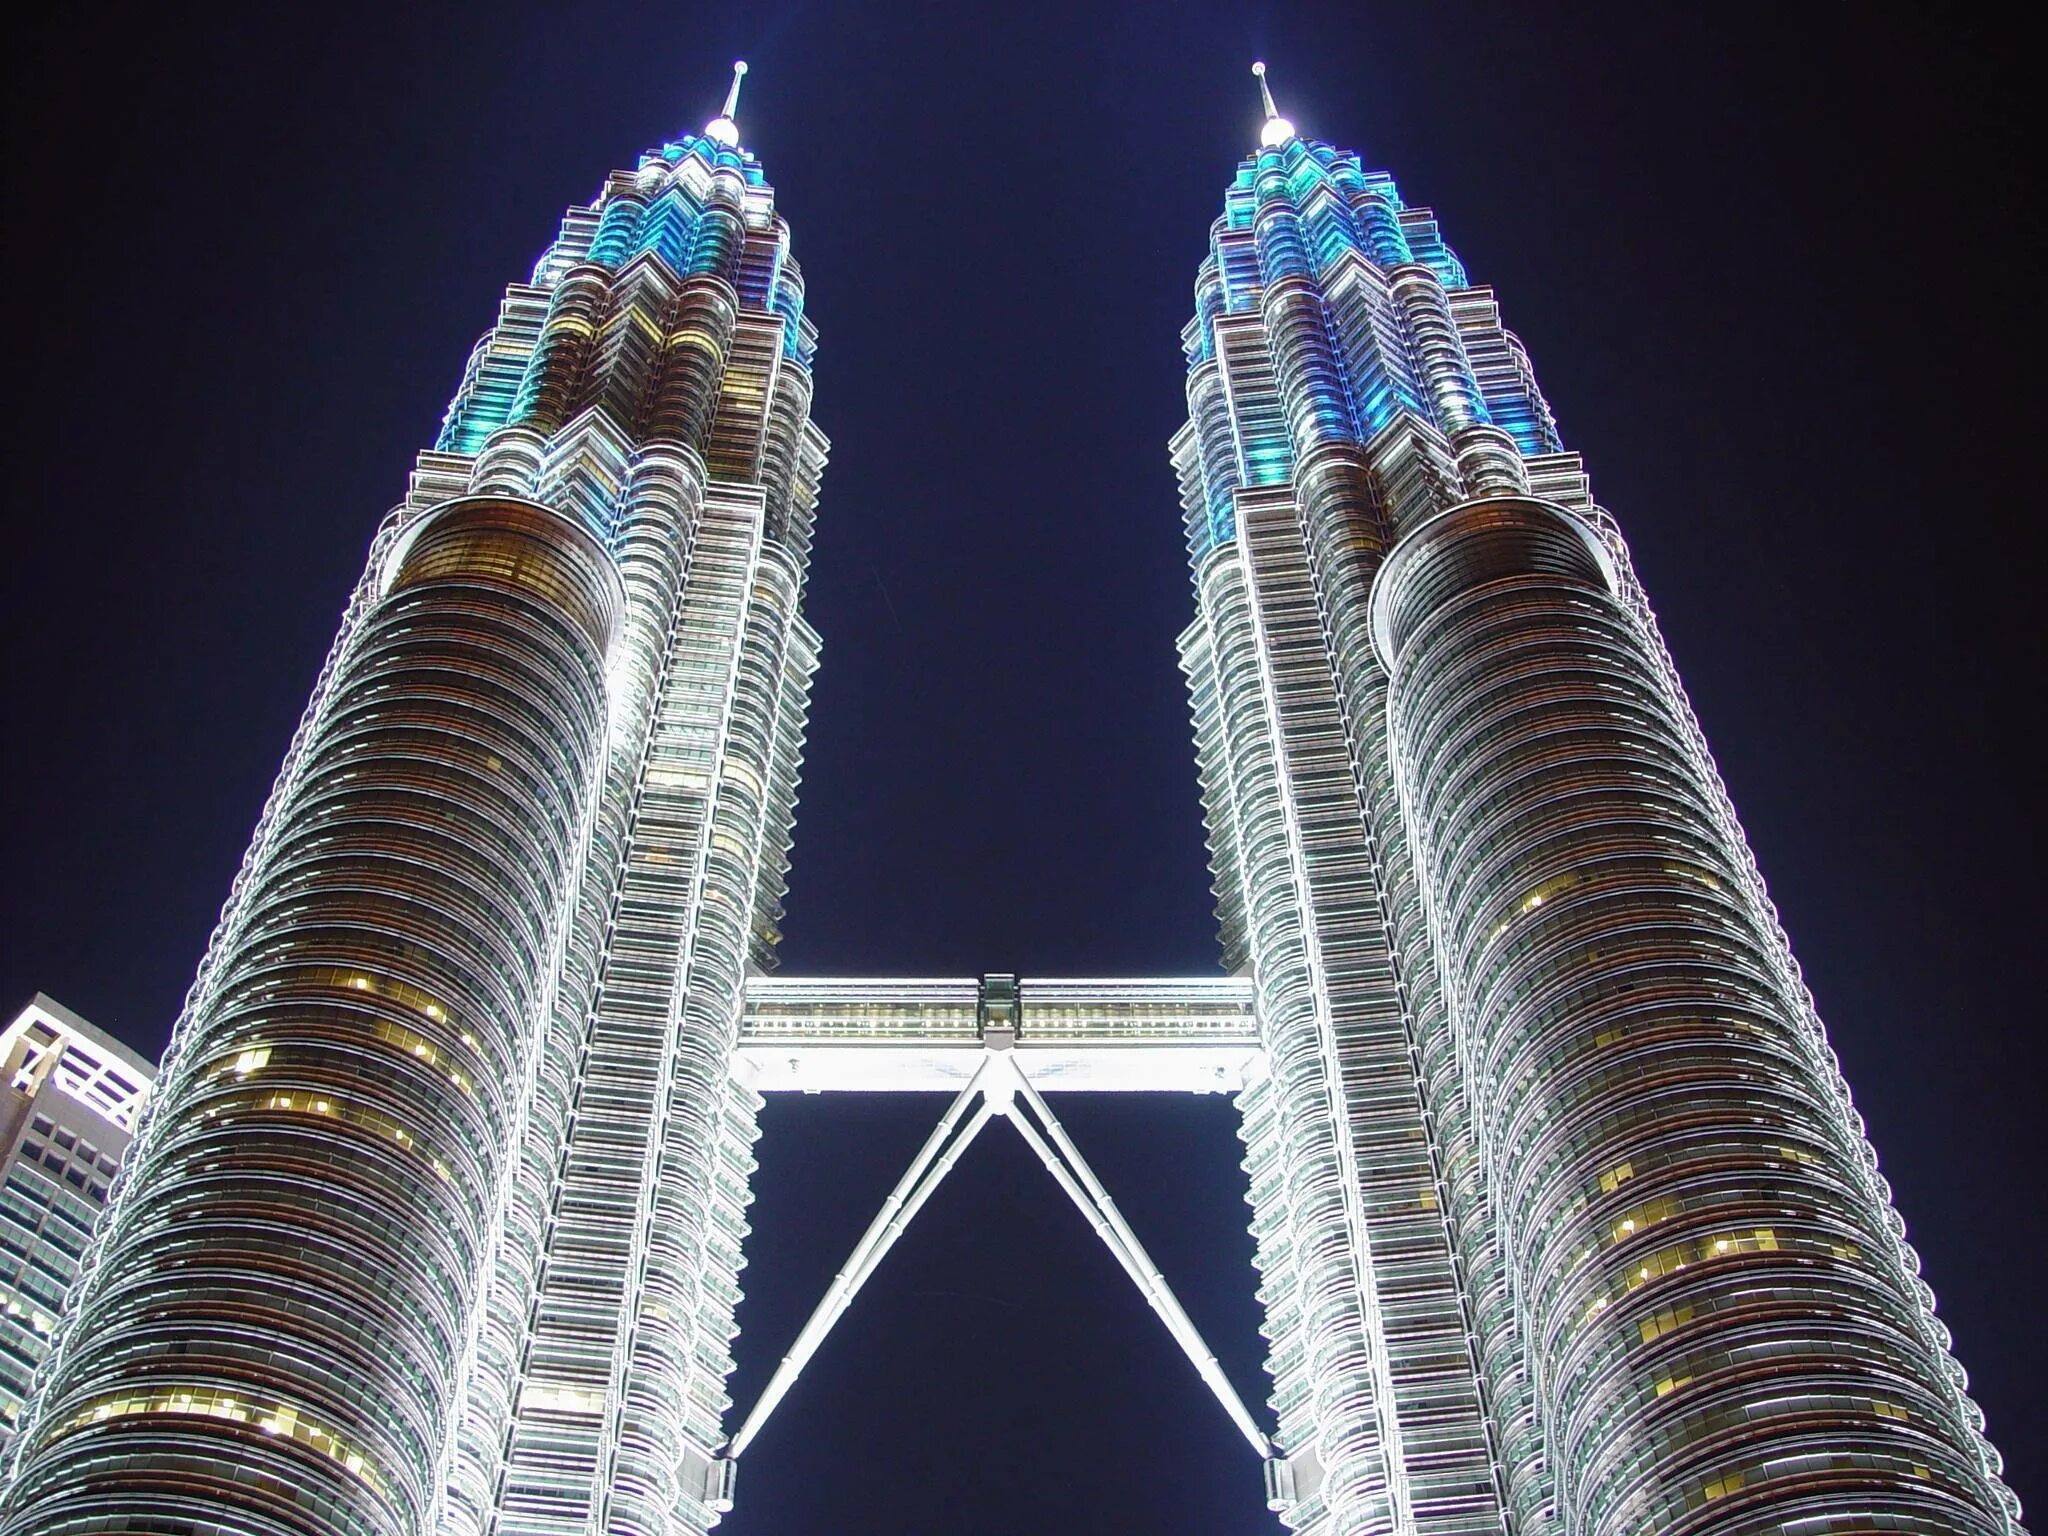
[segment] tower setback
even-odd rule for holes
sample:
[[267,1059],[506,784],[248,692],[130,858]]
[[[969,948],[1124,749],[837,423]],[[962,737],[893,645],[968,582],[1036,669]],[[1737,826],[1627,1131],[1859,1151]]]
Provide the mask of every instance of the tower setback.
[[[403,500],[384,520],[180,1018],[114,1192],[8,1451],[0,1536],[234,1532],[239,1536],[701,1536],[733,1503],[736,1461],[980,1129],[1007,1120],[1117,1259],[1254,1453],[1271,1510],[1311,1536],[1839,1536],[1870,1531],[2016,1536],[2019,1513],[1614,520],[1597,504],[1495,302],[1388,176],[1299,132],[1274,104],[1227,192],[1184,335],[1189,420],[1173,441],[1197,616],[1181,637],[1227,978],[772,978],[817,637],[800,614],[825,441],[810,421],[812,332],[786,224],[737,124],[742,64],[717,118],[612,176],[505,298]],[[760,1093],[932,1089],[951,1103],[748,1415],[730,1416],[727,1389]],[[1270,1422],[1246,1406],[1046,1094],[1140,1089],[1232,1093],[1239,1104],[1271,1378]],[[50,1074],[55,1033],[25,1037],[24,1085]]]
[[1288,1521],[1313,1532],[1489,1533],[2008,1532],[2018,1516],[1801,977],[1612,518],[1596,504],[1489,289],[1473,285],[1431,215],[1349,154],[1299,135],[1265,93],[1267,125],[1228,189],[1185,334],[1190,420],[1173,441],[1199,616],[1183,637],[1226,963],[1253,976],[1272,1075],[1243,1098]]
[[136,1527],[391,1536],[701,1529],[721,1417],[756,1103],[729,1071],[743,973],[772,966],[815,636],[798,614],[825,441],[809,421],[812,331],[786,225],[734,122],[735,96],[704,132],[652,151],[577,210],[474,350],[442,432],[383,525],[174,1034],[149,1115],[22,1434],[4,1529],[38,1536]]

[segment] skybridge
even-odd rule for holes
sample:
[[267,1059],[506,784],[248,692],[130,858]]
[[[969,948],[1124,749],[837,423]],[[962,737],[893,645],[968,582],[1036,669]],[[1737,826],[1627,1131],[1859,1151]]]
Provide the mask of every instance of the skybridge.
[[1050,1090],[1235,1092],[1255,1085],[1266,1073],[1251,983],[1242,979],[1024,980],[1009,973],[970,979],[747,979],[733,1074],[758,1091],[945,1091],[952,1096],[938,1123],[835,1276],[752,1408],[720,1453],[699,1468],[706,1502],[716,1509],[730,1509],[736,1463],[862,1287],[981,1130],[996,1119],[1011,1125],[1106,1246],[1266,1468],[1269,1501],[1278,1509],[1295,1497],[1294,1472],[1242,1401],[1149,1254],[1043,1095]]
[[755,977],[747,979],[734,1072],[756,1091],[961,1091],[992,1041],[1012,1050],[1025,1079],[1040,1090],[1239,1092],[1264,1076],[1266,1057],[1259,1041],[1252,984],[1241,978],[1036,980],[1001,974],[961,979],[827,979]]

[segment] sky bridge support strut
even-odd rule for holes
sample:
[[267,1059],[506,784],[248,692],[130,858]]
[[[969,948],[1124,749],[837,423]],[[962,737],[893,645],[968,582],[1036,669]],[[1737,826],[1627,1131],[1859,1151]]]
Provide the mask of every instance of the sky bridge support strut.
[[1010,1122],[1109,1249],[1262,1461],[1273,1457],[1273,1449],[1145,1248],[1036,1087],[1030,1083],[1009,1043],[993,1034],[979,1066],[949,1107],[850,1254],[720,1458],[733,1463],[749,1445],[895,1242],[988,1121],[999,1116]]

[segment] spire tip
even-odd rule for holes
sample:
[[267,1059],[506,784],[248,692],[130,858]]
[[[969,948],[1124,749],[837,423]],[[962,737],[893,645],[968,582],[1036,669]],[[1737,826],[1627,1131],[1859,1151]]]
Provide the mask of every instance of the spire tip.
[[1260,138],[1262,147],[1277,147],[1296,137],[1293,125],[1279,113],[1267,80],[1267,65],[1262,61],[1254,61],[1251,71],[1258,80],[1265,119]]
[[736,60],[732,67],[732,81],[721,113],[705,129],[706,136],[722,146],[729,148],[738,146],[739,136],[736,115],[742,82],[749,69],[746,60]]

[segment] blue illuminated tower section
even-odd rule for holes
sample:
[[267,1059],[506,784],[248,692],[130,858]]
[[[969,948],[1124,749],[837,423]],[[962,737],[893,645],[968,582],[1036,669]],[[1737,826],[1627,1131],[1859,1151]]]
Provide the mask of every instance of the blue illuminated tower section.
[[729,1070],[744,974],[773,967],[816,635],[799,615],[825,441],[810,422],[812,332],[785,221],[735,122],[739,68],[724,111],[702,132],[652,150],[568,216],[528,282],[511,286],[403,500],[385,520],[177,1026],[124,1178],[18,1439],[0,1524],[9,1533],[232,1531],[250,1536],[677,1536],[706,1529],[727,1503],[717,1464],[757,1099]]
[[[1228,978],[1096,982],[771,980],[817,637],[800,613],[826,442],[810,421],[813,333],[786,222],[735,121],[742,64],[719,116],[612,176],[504,299],[402,501],[387,515],[236,880],[6,1461],[0,1536],[700,1536],[732,1505],[734,1466],[858,1287],[981,1125],[1009,1119],[1120,1261],[1262,1460],[1269,1507],[1313,1536],[2016,1536],[2019,1513],[1615,523],[1596,503],[1497,307],[1388,176],[1297,132],[1274,108],[1226,194],[1185,333],[1189,421],[1173,440],[1197,610],[1182,640]],[[1238,1091],[1277,1430],[1247,1410],[1032,1080],[1047,1086]],[[760,1089],[944,1087],[953,1101],[749,1414],[724,1422]]]
[[1273,1505],[1300,1531],[1516,1536],[1889,1531],[2006,1536],[2019,1517],[1826,1039],[1617,530],[1560,438],[1523,348],[1441,238],[1435,218],[1350,154],[1299,135],[1267,96],[1262,140],[1229,185],[1185,333],[1189,421],[1173,441],[1198,611],[1183,640],[1226,963],[1253,978],[1271,1074],[1241,1099],[1278,1432]]

